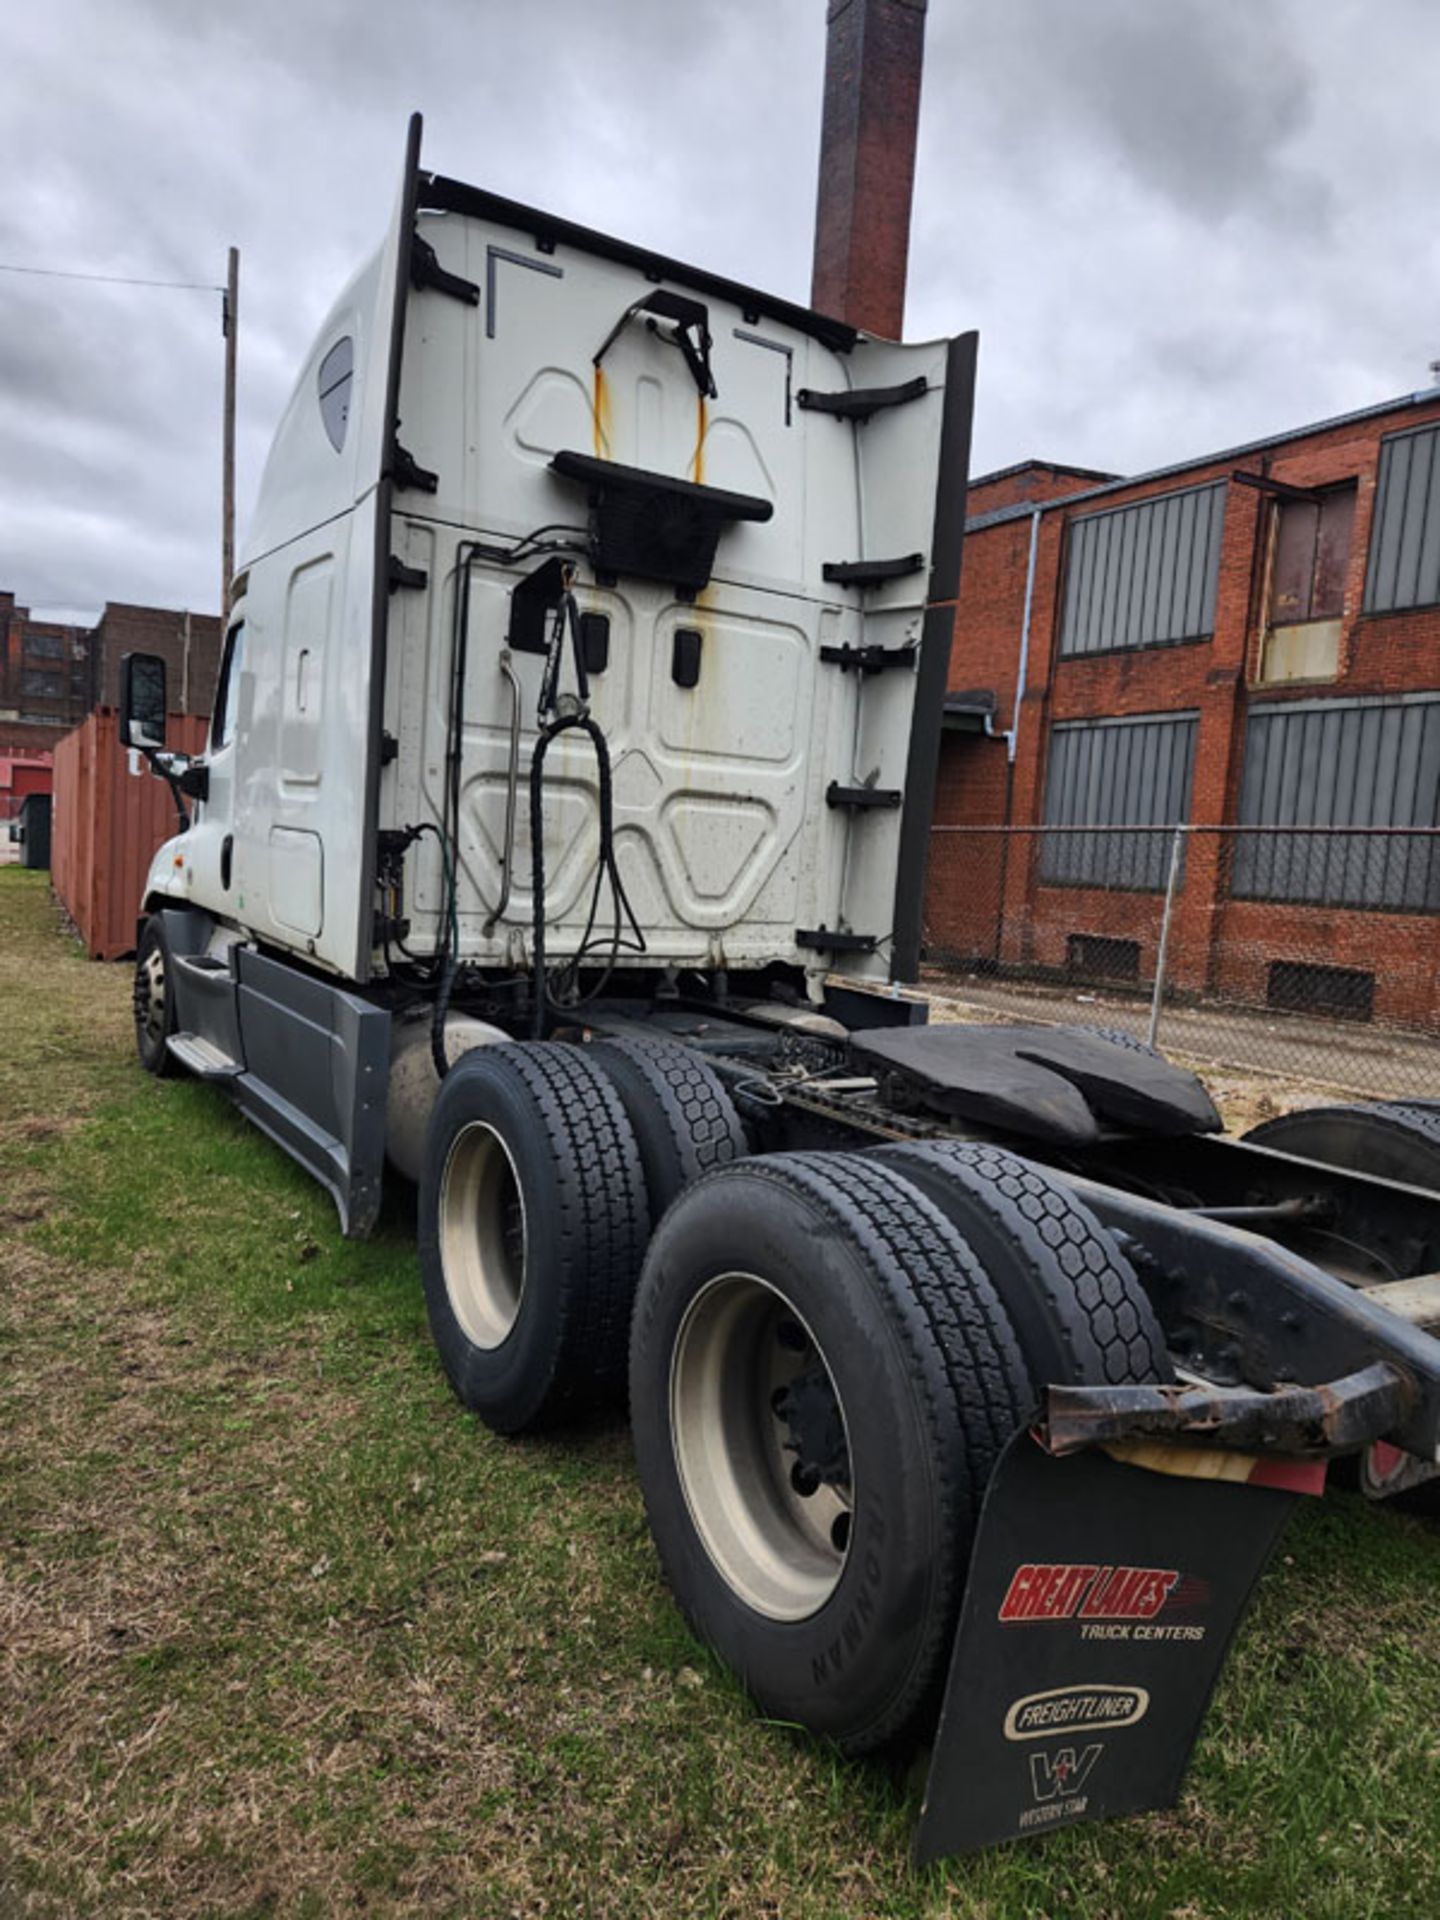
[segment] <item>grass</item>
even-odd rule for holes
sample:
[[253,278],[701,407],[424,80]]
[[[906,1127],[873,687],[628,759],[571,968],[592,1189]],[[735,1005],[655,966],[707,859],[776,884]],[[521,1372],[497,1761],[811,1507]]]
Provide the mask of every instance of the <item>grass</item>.
[[1440,1914],[1440,1531],[1340,1496],[1304,1505],[1231,1658],[1180,1805],[1170,1813],[1061,1834],[913,1875],[906,1862],[919,1770],[904,1763],[853,1765],[761,1720],[682,1624],[661,1582],[619,1423],[547,1441],[499,1442],[456,1407],[428,1343],[406,1203],[396,1198],[369,1244],[343,1242],[329,1201],[207,1086],[147,1080],[132,1063],[127,969],[93,966],[64,937],[40,875],[0,869],[0,1916],[560,1916],[907,1917],[1359,1920]]

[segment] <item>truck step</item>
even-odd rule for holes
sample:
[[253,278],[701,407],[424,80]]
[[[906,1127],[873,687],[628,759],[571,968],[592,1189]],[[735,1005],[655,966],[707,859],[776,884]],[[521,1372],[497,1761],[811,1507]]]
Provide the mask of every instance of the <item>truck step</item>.
[[209,1081],[221,1081],[233,1079],[243,1072],[242,1065],[225,1054],[211,1042],[196,1034],[178,1033],[170,1036],[167,1043],[170,1053],[195,1077]]

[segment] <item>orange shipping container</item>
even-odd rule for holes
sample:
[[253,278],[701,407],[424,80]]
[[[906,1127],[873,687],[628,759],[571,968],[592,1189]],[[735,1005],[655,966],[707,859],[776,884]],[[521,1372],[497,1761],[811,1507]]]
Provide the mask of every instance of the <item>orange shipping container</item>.
[[[151,773],[143,758],[119,744],[117,714],[102,707],[61,740],[55,750],[52,840],[52,883],[56,894],[75,924],[90,957],[111,960],[134,952],[142,889],[155,848],[177,831],[177,814],[169,786]],[[170,714],[167,725],[167,748],[196,755],[204,749],[209,723],[201,716]]]

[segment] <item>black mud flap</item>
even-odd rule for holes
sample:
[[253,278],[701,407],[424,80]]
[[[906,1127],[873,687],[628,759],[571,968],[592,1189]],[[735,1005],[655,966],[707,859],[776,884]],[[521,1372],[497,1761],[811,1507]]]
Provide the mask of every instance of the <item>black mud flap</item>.
[[915,1843],[917,1865],[1072,1824],[1171,1805],[1177,1797],[1202,1719],[1236,1627],[1299,1494],[1286,1488],[1174,1476],[1120,1463],[1095,1450],[1055,1459],[1024,1431],[1008,1447],[986,1496]]

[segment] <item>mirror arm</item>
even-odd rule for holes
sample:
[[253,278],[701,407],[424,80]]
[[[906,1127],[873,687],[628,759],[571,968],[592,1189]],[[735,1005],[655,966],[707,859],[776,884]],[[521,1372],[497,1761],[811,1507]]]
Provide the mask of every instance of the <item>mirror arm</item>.
[[[185,785],[186,777],[192,771],[189,762],[177,768],[175,762],[183,757],[167,751],[148,746],[142,746],[137,749],[144,757],[152,772],[165,780],[170,789],[176,807],[179,832],[183,833],[189,830],[191,822],[184,795],[193,790]],[[208,790],[208,771],[201,767],[198,771],[204,776],[204,784]],[[195,797],[204,799],[205,793],[197,793]]]

